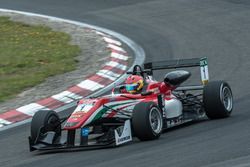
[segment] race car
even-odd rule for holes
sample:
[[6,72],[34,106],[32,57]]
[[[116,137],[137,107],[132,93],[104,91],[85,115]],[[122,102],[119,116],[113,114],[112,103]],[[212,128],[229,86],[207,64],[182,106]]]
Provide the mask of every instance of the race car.
[[[80,99],[76,107],[68,117],[64,118],[60,118],[56,112],[51,110],[42,110],[37,112],[33,117],[31,123],[31,133],[29,140],[30,151],[39,150],[45,150],[85,148],[98,148],[116,146],[130,142],[135,137],[142,141],[149,140],[153,140],[159,138],[162,132],[166,129],[189,122],[208,118],[211,119],[216,119],[229,117],[233,109],[233,98],[231,89],[228,83],[221,81],[209,81],[208,67],[207,58],[195,58],[191,59],[185,59],[145,63],[143,69],[140,65],[135,65],[132,71],[126,72],[129,76],[123,84],[114,87],[111,94],[98,97],[93,97]],[[200,65],[201,79],[202,83],[194,86],[179,86],[191,76],[191,72],[184,70],[176,70],[179,68],[195,67]],[[154,70],[162,70],[164,69],[176,69],[167,73],[161,81],[156,81],[153,77]]]

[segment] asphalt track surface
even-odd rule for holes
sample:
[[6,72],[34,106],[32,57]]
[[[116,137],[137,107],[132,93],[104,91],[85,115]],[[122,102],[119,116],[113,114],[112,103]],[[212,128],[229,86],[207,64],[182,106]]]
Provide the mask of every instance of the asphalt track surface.
[[[44,14],[80,21],[108,28],[128,36],[144,48],[146,53],[146,61],[207,56],[209,61],[210,80],[222,79],[229,82],[234,94],[235,104],[232,118],[211,121],[207,120],[199,123],[184,126],[170,130],[163,134],[158,141],[140,142],[136,140],[132,143],[118,148],[53,154],[38,154],[29,152],[27,138],[29,134],[29,125],[23,125],[0,133],[0,166],[23,166],[28,167],[51,166],[55,167],[70,166],[89,166],[93,167],[122,166],[144,166],[205,167],[228,167],[232,166],[241,167],[250,166],[250,114],[249,110],[250,98],[250,46],[250,2],[246,0],[125,0],[64,0],[21,0],[0,0],[0,7]],[[165,72],[156,73],[156,78],[161,79]]]

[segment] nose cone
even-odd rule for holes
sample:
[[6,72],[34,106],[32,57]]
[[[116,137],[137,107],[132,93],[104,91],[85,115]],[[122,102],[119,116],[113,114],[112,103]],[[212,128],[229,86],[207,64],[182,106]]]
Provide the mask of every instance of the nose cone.
[[187,71],[183,70],[176,70],[178,71],[173,71],[166,74],[164,78],[164,80],[165,84],[169,84],[174,86],[178,86],[179,85],[188,79],[191,75],[191,73]]

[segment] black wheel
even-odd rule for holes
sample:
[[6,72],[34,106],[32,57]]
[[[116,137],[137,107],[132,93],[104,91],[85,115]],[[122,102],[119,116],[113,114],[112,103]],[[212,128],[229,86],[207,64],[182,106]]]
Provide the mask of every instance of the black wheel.
[[[31,123],[31,138],[34,142],[39,134],[40,135],[44,134],[49,131],[54,131],[56,134],[55,138],[61,136],[61,125],[60,120],[58,115],[55,111],[49,110],[41,110],[37,112],[36,112],[33,117]],[[40,133],[40,134],[37,133],[41,132]]]
[[214,82],[210,82],[206,85],[205,86],[203,92],[203,98],[204,108],[207,116],[211,119],[217,119],[222,118],[229,117],[233,109],[233,97],[231,89],[228,83],[227,83],[223,81],[212,81]]
[[133,132],[136,137],[143,141],[147,140],[151,140],[159,138],[160,134],[161,135],[163,124],[162,114],[160,110],[156,104],[152,102],[145,103],[143,102],[138,104],[134,107],[132,121]]

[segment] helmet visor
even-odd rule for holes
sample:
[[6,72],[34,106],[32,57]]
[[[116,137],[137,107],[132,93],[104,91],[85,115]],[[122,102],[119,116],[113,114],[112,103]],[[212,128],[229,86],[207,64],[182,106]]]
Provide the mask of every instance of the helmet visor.
[[137,89],[138,85],[139,84],[127,84],[126,87],[126,91],[133,91]]

